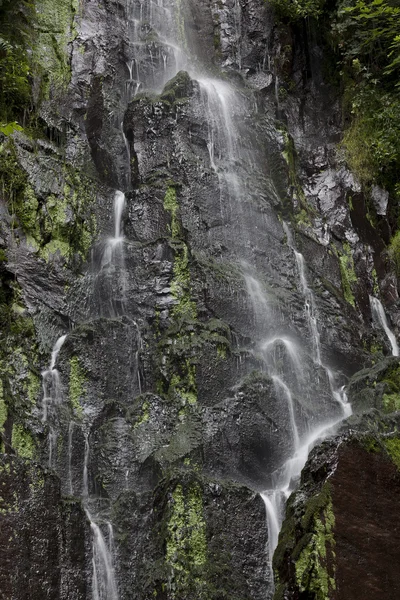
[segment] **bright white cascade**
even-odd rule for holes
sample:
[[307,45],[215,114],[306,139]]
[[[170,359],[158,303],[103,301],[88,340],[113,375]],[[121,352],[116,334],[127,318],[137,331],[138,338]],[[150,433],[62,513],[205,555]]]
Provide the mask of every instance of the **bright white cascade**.
[[53,421],[58,406],[62,400],[61,393],[60,378],[59,373],[56,367],[57,358],[62,347],[68,335],[62,335],[56,342],[53,348],[49,368],[41,373],[42,377],[42,383],[43,395],[42,406],[43,410],[42,419],[42,423],[48,423],[48,455],[49,453],[48,463],[49,467],[54,467],[54,458],[57,439],[57,433]]
[[385,312],[382,304],[378,298],[371,296],[369,296],[370,303],[372,311],[373,318],[379,325],[384,331],[391,345],[392,351],[392,356],[399,356],[399,347],[396,338],[394,334],[391,330],[388,324]]
[[[330,388],[332,398],[340,406],[340,414],[336,417],[307,428],[305,433],[301,433],[296,418],[296,413],[291,390],[283,379],[283,375],[277,375],[277,367],[282,361],[281,356],[277,362],[272,351],[278,345],[284,349],[291,371],[297,375],[294,380],[300,381],[302,377],[302,369],[301,354],[296,343],[285,336],[276,336],[264,342],[261,346],[269,373],[278,392],[280,388],[287,402],[292,440],[293,453],[273,475],[273,488],[260,493],[266,508],[268,531],[268,546],[271,575],[272,580],[272,558],[278,542],[278,538],[283,519],[284,505],[290,494],[295,488],[310,451],[318,440],[322,440],[335,431],[335,426],[350,415],[352,411],[343,387],[338,389],[335,383],[335,377],[333,371],[322,363],[320,337],[315,300],[307,281],[304,258],[295,248],[289,228],[285,222],[284,228],[289,246],[293,252],[298,271],[301,292],[304,299],[304,308],[310,334],[313,351],[313,361],[317,369],[321,368],[325,371]],[[247,281],[247,286],[249,291],[255,292],[255,307],[262,305],[259,298],[260,290],[254,284]]]
[[304,256],[298,252],[294,246],[292,236],[287,224],[284,221],[283,228],[287,237],[288,246],[291,248],[295,256],[300,282],[301,289],[304,300],[305,312],[313,344],[314,352],[314,359],[316,364],[324,369],[327,375],[332,395],[335,400],[341,407],[343,411],[343,418],[348,418],[351,414],[351,407],[348,402],[344,387],[338,388],[335,383],[335,377],[332,369],[323,363],[321,357],[321,353],[320,334],[318,328],[318,324],[317,313],[314,295],[308,285],[306,276]]
[[107,238],[103,246],[95,280],[95,296],[100,304],[98,309],[101,315],[110,318],[115,318],[125,313],[125,303],[127,284],[127,273],[125,267],[125,255],[124,250],[125,238],[123,234],[122,223],[122,219],[126,204],[125,194],[120,191],[116,191],[114,195],[113,211],[114,217],[114,235]]
[[49,407],[53,403],[58,403],[60,399],[59,397],[60,393],[60,382],[59,373],[56,367],[57,358],[62,346],[64,343],[67,335],[62,335],[56,342],[53,348],[51,356],[51,360],[49,368],[41,373],[42,377],[43,401],[43,410],[42,421],[46,422],[48,418]]
[[107,521],[107,526],[109,534],[109,543],[107,544],[100,528],[93,519],[86,507],[85,512],[90,524],[92,533],[93,545],[92,566],[93,570],[92,587],[92,600],[118,600],[118,594],[113,563],[112,553],[110,550],[113,544],[113,532],[111,523]]

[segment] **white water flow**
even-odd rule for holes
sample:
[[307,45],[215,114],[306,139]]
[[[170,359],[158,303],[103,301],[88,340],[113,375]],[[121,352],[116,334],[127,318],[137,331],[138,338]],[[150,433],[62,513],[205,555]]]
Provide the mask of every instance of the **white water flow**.
[[92,560],[92,567],[93,571],[92,582],[92,600],[118,600],[118,594],[112,555],[108,544],[107,544],[100,528],[93,519],[86,507],[85,511],[90,524],[92,535],[92,547],[93,551]]
[[226,82],[211,78],[198,77],[203,103],[207,117],[208,133],[207,145],[211,167],[218,178],[220,197],[220,210],[223,221],[235,221],[240,233],[245,220],[242,201],[245,197],[242,180],[238,174],[238,167],[239,161],[246,162],[244,149],[238,147],[239,134],[234,121],[234,116],[242,112],[242,105],[237,95],[231,86]]
[[43,392],[42,409],[42,422],[48,424],[48,464],[49,468],[53,467],[55,463],[58,436],[55,425],[55,421],[57,416],[57,408],[62,400],[60,378],[59,372],[56,368],[56,364],[59,353],[68,335],[64,335],[57,339],[52,351],[49,368],[42,372],[42,388]]
[[[285,222],[283,226],[287,237],[288,244],[294,255],[300,282],[300,290],[304,299],[304,308],[312,343],[312,357],[316,368],[322,367],[325,371],[329,383],[332,400],[339,405],[341,414],[334,418],[312,426],[308,423],[304,433],[300,433],[291,389],[283,379],[273,372],[276,368],[269,356],[271,350],[278,343],[285,349],[285,353],[289,358],[293,369],[300,371],[302,365],[300,352],[296,343],[282,336],[276,336],[263,343],[262,350],[267,354],[266,359],[274,384],[283,391],[289,411],[290,423],[290,429],[292,433],[293,453],[272,476],[273,488],[266,490],[261,494],[266,508],[268,531],[268,547],[271,572],[270,576],[272,581],[272,557],[278,542],[278,538],[283,519],[284,505],[288,497],[295,487],[300,477],[301,472],[308,458],[309,452],[318,440],[322,440],[335,431],[336,426],[344,419],[351,415],[351,405],[347,402],[344,386],[338,389],[336,385],[334,371],[322,363],[320,336],[318,325],[318,316],[314,296],[307,282],[304,257],[295,249],[290,230]],[[283,372],[288,376],[287,366]]]
[[331,368],[324,364],[321,357],[321,348],[320,335],[318,327],[318,317],[314,295],[308,284],[306,274],[304,256],[296,250],[290,230],[287,223],[283,222],[283,228],[287,238],[287,242],[294,254],[298,271],[300,282],[300,286],[304,300],[305,312],[312,340],[315,363],[323,368],[327,375],[330,388],[333,397],[340,406],[343,412],[343,419],[351,415],[351,407],[346,397],[344,386],[338,388],[335,381],[335,376]]
[[128,50],[128,59],[126,63],[129,74],[127,86],[130,95],[128,102],[141,90],[150,90],[160,94],[166,82],[182,69],[186,68],[188,61],[185,48],[184,29],[183,17],[180,4],[163,0],[127,0],[126,7]]
[[93,517],[88,508],[90,502],[88,480],[88,469],[90,450],[88,435],[86,433],[85,440],[83,475],[83,489],[82,493],[86,515],[90,523],[92,538],[92,600],[118,600],[118,593],[114,565],[114,534],[112,525],[110,521],[106,521],[108,542],[107,543],[100,528],[96,521],[97,517]]
[[272,379],[276,387],[282,389],[286,397],[289,410],[290,420],[291,429],[293,437],[293,447],[295,453],[299,450],[300,446],[300,438],[295,416],[293,399],[292,394],[289,388],[280,377],[272,374]]
[[102,248],[99,263],[96,269],[97,273],[95,283],[97,289],[94,295],[98,299],[99,305],[98,311],[103,316],[110,318],[115,318],[125,313],[126,294],[127,284],[127,274],[125,266],[125,254],[124,250],[125,238],[123,234],[122,219],[126,204],[125,194],[120,191],[116,191],[114,195],[113,210],[114,234],[106,239]]
[[114,236],[107,238],[102,258],[101,267],[103,268],[112,265],[117,266],[120,261],[123,250],[123,245],[124,239],[121,228],[121,221],[126,201],[124,192],[116,191],[114,197]]
[[61,399],[60,396],[60,382],[59,373],[56,368],[56,361],[62,346],[64,343],[67,335],[62,335],[56,342],[53,348],[49,368],[41,373],[42,377],[43,400],[42,402],[43,410],[42,421],[46,422],[49,416],[49,412],[54,404],[58,404]]
[[388,324],[385,312],[382,304],[378,298],[369,295],[369,299],[372,312],[373,319],[384,331],[391,345],[392,351],[392,356],[399,356],[399,347],[396,338],[394,334],[391,330]]

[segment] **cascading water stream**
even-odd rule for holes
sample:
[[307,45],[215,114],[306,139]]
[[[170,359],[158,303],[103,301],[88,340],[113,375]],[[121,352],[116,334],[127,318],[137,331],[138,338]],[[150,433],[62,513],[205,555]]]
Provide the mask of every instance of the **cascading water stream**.
[[312,340],[314,352],[314,360],[317,365],[322,367],[327,375],[332,395],[336,402],[341,406],[343,413],[343,417],[346,418],[351,415],[351,407],[348,403],[344,387],[338,388],[335,382],[335,376],[331,368],[323,363],[321,357],[321,349],[320,334],[318,328],[318,322],[316,305],[313,293],[308,285],[306,276],[304,256],[297,251],[294,245],[292,236],[288,225],[284,221],[283,228],[287,238],[287,242],[294,254],[299,276],[301,289],[304,300],[305,312]]
[[[286,329],[278,332],[268,331],[273,314],[257,277],[247,274],[244,279],[264,336],[259,345],[262,360],[288,416],[289,427],[291,434],[291,454],[273,474],[273,487],[261,494],[266,507],[269,537],[269,558],[271,563],[280,530],[284,503],[297,482],[311,447],[346,416],[344,390],[336,390],[334,373],[322,364],[316,307],[313,295],[307,283],[303,256],[291,245],[297,265],[305,309],[313,344],[313,358],[316,365],[325,369],[334,399],[341,405],[343,414],[307,431],[298,418],[297,400],[294,391],[305,385],[301,351]],[[234,239],[229,239],[231,254],[239,267],[243,258],[251,263],[251,269],[257,273],[250,242],[255,220],[247,208],[249,193],[240,169],[251,173],[256,159],[241,137],[237,121],[248,112],[248,100],[225,81],[197,75],[195,69],[189,67],[190,75],[198,81],[203,105],[208,121],[208,137],[207,144],[211,169],[218,179],[222,222],[228,221],[234,225]],[[156,3],[149,0],[137,2],[126,0],[128,55],[126,64],[129,75],[125,88],[126,105],[139,90],[161,91],[165,83],[181,69],[188,66],[187,52],[183,50],[182,27],[178,24],[180,9],[176,2],[177,15],[160,0]],[[82,491],[86,513],[91,526],[93,555],[92,600],[118,600],[118,593],[113,562],[114,540],[112,525],[107,521],[100,521],[98,513],[92,516],[88,477],[90,453],[89,436],[87,432],[85,439]],[[126,281],[122,219],[125,206],[125,194],[117,190],[114,199],[114,235],[106,241],[101,257],[99,270],[108,280],[107,294],[99,294],[107,298],[107,304],[99,311],[101,315],[113,318],[124,314]],[[240,1],[235,0],[235,24],[238,67],[241,68]],[[130,162],[130,146],[121,126],[127,158],[127,170]],[[108,526],[108,544],[100,527],[99,521]],[[72,494],[71,458],[69,455],[69,485]],[[145,39],[151,37],[152,30],[157,33],[156,40],[150,43]],[[69,454],[72,449],[72,426],[69,436]],[[126,473],[126,485],[128,485],[129,469]],[[117,128],[122,120],[118,115]]]
[[54,455],[58,437],[54,422],[58,405],[62,402],[59,371],[56,368],[56,364],[59,353],[67,337],[66,334],[57,339],[52,351],[50,364],[48,369],[42,372],[42,385],[43,393],[42,408],[43,406],[42,422],[48,424],[48,464],[50,468],[54,466]]
[[60,379],[58,370],[56,368],[56,363],[59,352],[66,339],[67,335],[62,335],[56,342],[53,348],[49,368],[41,373],[42,377],[43,401],[42,400],[43,409],[42,422],[47,422],[49,410],[53,404],[57,403],[58,404],[60,400]]
[[92,600],[118,600],[118,594],[113,563],[111,548],[113,544],[113,537],[112,526],[110,534],[110,528],[111,524],[107,522],[110,537],[109,544],[107,544],[100,528],[93,519],[88,509],[84,508],[91,527],[93,543],[92,566],[93,571],[92,586]]
[[392,350],[392,356],[399,356],[399,347],[396,338],[394,334],[391,330],[388,324],[385,312],[382,304],[378,298],[371,296],[369,298],[372,311],[373,318],[376,323],[383,329],[390,343]]
[[102,316],[110,318],[115,318],[124,314],[125,312],[127,281],[127,274],[125,266],[125,253],[124,248],[125,240],[122,227],[122,219],[126,204],[125,194],[120,191],[116,191],[114,195],[113,211],[114,215],[114,235],[107,238],[103,243],[100,256],[94,262],[95,278],[94,282],[95,288],[94,293],[94,297],[97,301],[96,310]]
[[85,439],[84,459],[83,468],[83,485],[82,496],[86,515],[90,523],[92,538],[92,600],[118,600],[118,591],[114,566],[114,537],[113,528],[111,522],[105,521],[108,533],[108,542],[107,544],[100,527],[96,522],[97,517],[93,517],[89,508],[91,501],[89,494],[88,467],[89,463],[90,451],[89,438],[87,433]]
[[[283,519],[284,504],[295,487],[310,451],[317,441],[326,438],[342,420],[351,415],[351,407],[347,400],[344,388],[336,389],[334,372],[321,361],[321,349],[316,306],[314,296],[308,285],[305,268],[304,257],[295,249],[290,230],[285,222],[283,227],[287,237],[288,244],[293,252],[298,272],[306,317],[312,340],[312,355],[315,366],[323,368],[327,376],[333,400],[340,406],[341,412],[338,416],[325,422],[312,426],[308,425],[305,433],[301,434],[298,428],[291,390],[288,385],[273,373],[274,366],[268,356],[266,360],[274,383],[282,388],[286,397],[290,416],[290,427],[293,437],[293,453],[273,475],[274,485],[272,489],[264,491],[261,495],[266,509],[268,529],[268,545],[271,583],[273,578],[272,569],[272,558],[278,542],[279,533]],[[301,363],[300,354],[295,344],[289,342],[282,337],[275,337],[263,343],[262,350],[267,351],[277,343],[283,344],[293,366],[298,368]]]

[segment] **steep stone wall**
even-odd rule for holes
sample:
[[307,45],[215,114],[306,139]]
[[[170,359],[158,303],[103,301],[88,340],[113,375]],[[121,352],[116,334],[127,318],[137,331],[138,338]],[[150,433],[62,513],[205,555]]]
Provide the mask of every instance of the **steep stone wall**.
[[[305,348],[303,393],[296,388],[295,411],[305,433],[308,419],[337,417],[338,406],[331,407],[328,375],[310,359],[311,343],[295,259],[280,223],[291,221],[296,246],[306,259],[308,280],[316,296],[324,361],[337,368],[340,383],[390,350],[384,334],[372,326],[368,297],[379,283],[388,305],[397,299],[390,265],[381,254],[385,244],[364,215],[364,200],[356,179],[334,153],[342,131],[339,101],[333,87],[324,83],[321,55],[315,45],[312,75],[305,57],[308,38],[277,27],[265,0],[181,2],[180,32],[190,44],[192,62],[233,88],[240,99],[234,110],[243,151],[234,166],[244,188],[242,203],[221,208],[220,176],[210,163],[209,111],[200,77],[182,70],[162,88],[127,98],[130,56],[126,3],[118,0],[55,4],[65,8],[52,36],[58,42],[47,56],[47,37],[53,26],[48,3],[40,3],[47,26],[37,43],[50,74],[45,97],[37,108],[40,132],[1,133],[0,250],[2,340],[0,402],[3,461],[1,588],[7,598],[92,598],[92,537],[83,507],[89,500],[105,538],[109,521],[114,531],[114,562],[120,600],[224,598],[260,600],[270,594],[265,509],[258,492],[273,485],[274,473],[291,450],[291,434],[286,405],[267,374],[259,346],[264,337],[284,334]],[[280,582],[290,593],[332,597],[351,589],[345,533],[347,523],[339,493],[355,473],[349,459],[354,449],[359,469],[365,471],[363,494],[381,467],[386,479],[379,483],[377,510],[387,511],[382,492],[386,481],[398,477],[383,449],[369,465],[367,449],[347,442],[339,447],[338,469],[326,488],[322,475],[308,497],[314,508],[303,523],[281,546],[276,563]],[[399,409],[394,359],[382,365],[376,387],[363,388],[370,371],[360,373],[348,388],[355,408]],[[54,415],[44,420],[41,373],[48,369],[54,341],[68,334],[57,358],[60,386]],[[113,201],[116,188],[124,191],[127,203],[123,216],[124,261],[105,260],[107,241],[113,234]],[[269,297],[272,313],[270,331],[250,301],[245,279],[256,272]],[[314,552],[322,534],[327,550],[317,566],[323,574],[319,583],[309,571],[309,552]],[[163,65],[152,56],[143,66],[146,83]],[[292,565],[293,540],[299,537],[303,554],[298,567]],[[286,76],[298,86],[283,99],[280,84]],[[354,547],[361,557],[367,552],[357,526]],[[149,28],[147,44],[155,51],[158,41]],[[53,71],[67,71],[62,87]],[[288,361],[281,349],[276,352],[278,362]],[[392,303],[391,316],[396,323],[397,311]],[[223,142],[215,147],[223,159]],[[333,561],[333,538],[338,561]]]

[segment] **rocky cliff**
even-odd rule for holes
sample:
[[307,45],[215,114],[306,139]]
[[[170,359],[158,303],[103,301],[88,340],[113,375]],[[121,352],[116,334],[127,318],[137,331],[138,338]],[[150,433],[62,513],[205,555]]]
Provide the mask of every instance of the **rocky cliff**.
[[[400,406],[396,334],[400,325],[397,279],[388,248],[396,199],[378,184],[368,191],[349,167],[339,147],[344,128],[340,89],[328,72],[333,57],[318,29],[281,22],[265,0],[161,0],[38,1],[0,4],[2,73],[10,84],[3,93],[0,150],[0,211],[1,333],[0,426],[2,434],[0,587],[3,598],[125,600],[221,598],[259,600],[273,597],[286,598],[398,597],[395,574],[387,563],[396,563],[395,508],[398,480],[397,410]],[[315,445],[296,492],[290,497],[273,564],[271,560],[283,518],[283,502],[297,486],[301,468]],[[4,31],[16,21],[22,33],[8,39]],[[21,79],[12,80],[12,60],[19,61]]]

